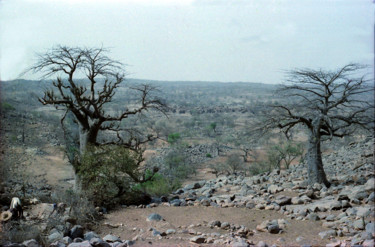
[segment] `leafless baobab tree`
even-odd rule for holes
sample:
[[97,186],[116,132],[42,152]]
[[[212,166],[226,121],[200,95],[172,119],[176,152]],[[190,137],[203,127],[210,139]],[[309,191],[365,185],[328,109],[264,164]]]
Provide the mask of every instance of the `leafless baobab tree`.
[[[142,144],[153,139],[152,135],[145,136],[141,139],[138,135],[131,134],[124,138],[123,132],[134,133],[130,128],[123,128],[119,126],[122,121],[130,116],[138,115],[149,110],[155,110],[165,113],[166,107],[162,100],[152,96],[152,92],[156,89],[150,85],[140,85],[132,88],[139,97],[138,105],[129,108],[125,105],[119,114],[110,113],[104,109],[112,100],[118,88],[125,80],[124,65],[118,61],[113,60],[107,56],[108,50],[101,48],[84,48],[76,47],[58,46],[44,53],[38,55],[38,61],[26,72],[42,73],[44,78],[56,77],[52,82],[51,88],[44,91],[44,96],[38,99],[44,105],[53,105],[65,110],[65,114],[62,119],[62,123],[67,113],[72,113],[79,126],[79,150],[81,155],[87,150],[88,145],[98,145],[113,144],[120,145],[133,150],[138,150]],[[113,140],[105,143],[99,143],[98,138],[98,134],[102,131],[110,131],[118,136]],[[78,77],[84,78],[84,81]]]
[[308,167],[308,172],[309,184],[322,183],[329,187],[330,183],[327,178],[323,166],[322,157],[321,142],[334,137],[342,137],[353,134],[357,126],[369,130],[373,129],[374,115],[374,97],[373,92],[374,88],[370,85],[370,80],[363,74],[366,67],[358,64],[349,64],[335,71],[329,71],[305,69],[299,69],[288,72],[287,84],[278,90],[278,94],[288,98],[293,104],[281,104],[273,105],[267,117],[267,120],[264,126],[264,130],[268,130],[272,128],[280,128],[287,136],[292,128],[298,125],[305,125],[309,131],[308,145],[306,159]]

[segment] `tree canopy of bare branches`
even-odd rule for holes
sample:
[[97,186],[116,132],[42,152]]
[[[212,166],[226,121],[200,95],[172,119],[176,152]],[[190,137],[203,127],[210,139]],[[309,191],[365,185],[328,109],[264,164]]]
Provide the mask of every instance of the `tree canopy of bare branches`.
[[292,104],[274,104],[268,114],[264,127],[265,131],[274,128],[280,128],[288,137],[291,130],[298,125],[305,125],[309,131],[309,142],[306,159],[308,166],[309,183],[323,183],[330,187],[323,166],[321,154],[321,141],[337,137],[342,137],[353,134],[357,126],[369,130],[373,128],[374,114],[373,88],[364,74],[366,67],[358,64],[349,64],[335,71],[330,71],[306,69],[299,69],[288,72],[287,82],[289,83],[281,87],[277,93],[282,96],[287,97]]
[[[36,62],[27,72],[41,73],[44,78],[54,77],[51,88],[44,91],[44,96],[38,99],[44,105],[52,105],[61,108],[65,110],[65,114],[61,121],[63,122],[67,113],[72,113],[79,126],[79,142],[81,155],[85,152],[88,145],[109,145],[113,144],[120,145],[133,150],[139,150],[142,144],[153,139],[151,134],[141,137],[140,133],[130,127],[125,129],[121,124],[123,120],[131,116],[139,115],[149,110],[155,110],[165,113],[166,106],[162,100],[152,95],[156,88],[150,85],[142,85],[134,86],[130,88],[138,98],[138,102],[131,107],[123,106],[120,112],[114,113],[105,108],[112,102],[118,89],[125,79],[124,66],[121,62],[112,59],[107,56],[108,50],[101,48],[85,48],[75,47],[59,46],[39,55]],[[109,141],[103,143],[98,141],[98,133],[104,131],[112,132],[116,137]],[[128,135],[122,135],[125,131]],[[83,80],[78,77],[84,78]]]

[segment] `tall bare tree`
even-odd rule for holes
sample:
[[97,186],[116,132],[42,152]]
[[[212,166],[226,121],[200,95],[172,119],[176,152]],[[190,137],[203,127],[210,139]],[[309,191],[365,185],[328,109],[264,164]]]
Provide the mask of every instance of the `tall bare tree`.
[[[153,96],[154,87],[147,85],[135,86],[131,88],[138,96],[138,102],[130,108],[123,106],[122,111],[116,114],[109,112],[107,107],[112,101],[120,85],[124,82],[125,76],[123,64],[118,61],[112,59],[107,56],[108,50],[101,48],[84,48],[76,47],[58,46],[44,53],[38,55],[38,61],[27,71],[43,73],[43,78],[57,77],[52,82],[52,87],[45,90],[44,96],[38,99],[44,105],[53,105],[61,108],[65,110],[64,120],[67,113],[72,113],[79,126],[79,137],[80,155],[84,153],[89,145],[115,144],[119,144],[134,150],[139,150],[141,144],[151,140],[154,136],[150,135],[142,138],[131,127],[127,128],[121,127],[121,122],[128,117],[139,115],[148,110],[156,110],[165,113],[166,105],[159,99]],[[109,131],[115,134],[116,138],[105,143],[98,141],[98,134],[102,131]],[[126,135],[122,134],[125,132],[129,133]],[[86,78],[83,80],[77,77]]]
[[363,74],[366,67],[358,64],[349,64],[335,71],[329,71],[306,69],[299,69],[288,72],[287,81],[288,83],[278,90],[278,94],[287,98],[291,104],[281,104],[273,105],[271,110],[268,115],[263,129],[279,128],[288,136],[292,128],[298,125],[305,125],[309,131],[308,145],[306,159],[308,167],[309,184],[319,183],[323,183],[327,186],[331,186],[323,167],[322,157],[321,142],[334,137],[341,137],[352,135],[356,129],[355,127],[360,127],[369,130],[373,128],[374,114],[374,97],[373,93],[374,88],[371,86],[367,77]]

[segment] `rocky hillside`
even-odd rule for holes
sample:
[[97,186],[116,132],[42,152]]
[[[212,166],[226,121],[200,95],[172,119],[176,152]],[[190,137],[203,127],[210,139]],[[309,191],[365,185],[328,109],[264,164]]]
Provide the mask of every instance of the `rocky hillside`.
[[[328,178],[333,184],[330,188],[317,184],[310,186],[306,183],[307,169],[305,164],[294,166],[290,169],[272,172],[251,177],[237,176],[223,176],[215,179],[205,180],[188,185],[176,191],[167,198],[155,198],[151,204],[121,208],[104,215],[105,219],[95,227],[73,225],[78,219],[73,219],[68,208],[62,213],[63,225],[56,225],[51,229],[41,229],[46,239],[44,244],[61,247],[66,246],[149,246],[153,244],[159,246],[187,246],[193,243],[208,246],[297,246],[325,245],[330,246],[374,246],[375,230],[375,194],[374,145],[372,137],[363,141],[353,143],[324,156],[324,163]],[[43,203],[29,207],[24,224],[30,224],[46,220],[46,215],[52,214],[53,206]],[[20,245],[11,245],[5,242],[3,246],[38,246],[37,241],[29,240]]]

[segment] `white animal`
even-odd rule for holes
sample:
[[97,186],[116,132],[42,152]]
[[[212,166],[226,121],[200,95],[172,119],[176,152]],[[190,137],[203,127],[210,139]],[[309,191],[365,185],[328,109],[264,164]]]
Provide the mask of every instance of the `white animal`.
[[21,202],[19,198],[17,197],[13,197],[11,201],[10,210],[12,213],[12,218],[17,219],[23,217],[23,211]]

